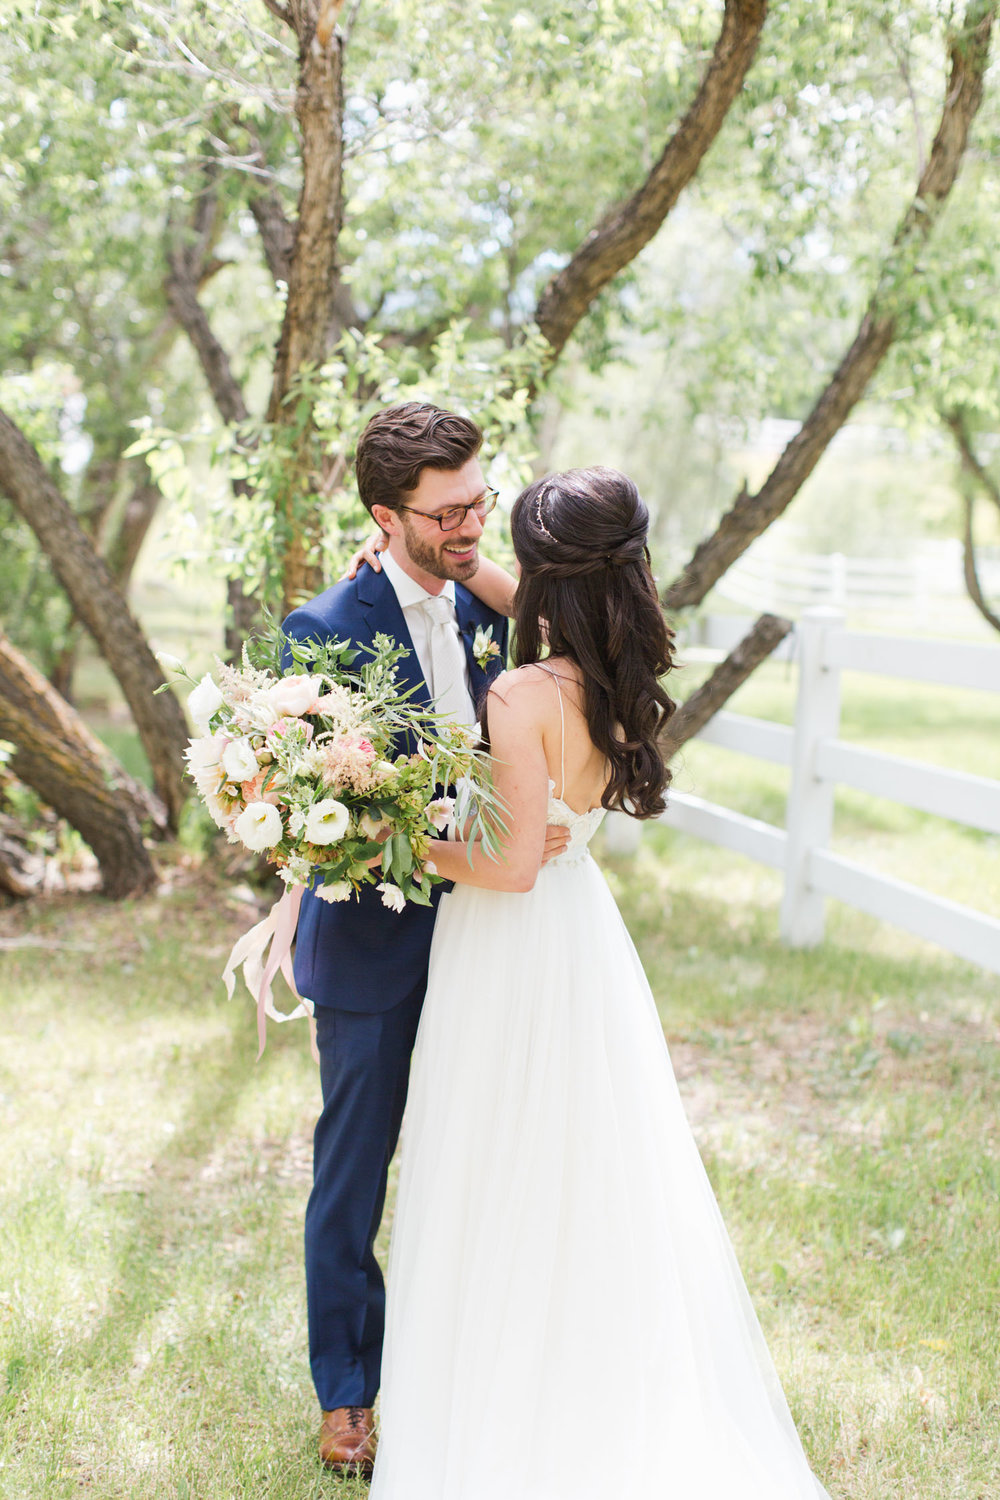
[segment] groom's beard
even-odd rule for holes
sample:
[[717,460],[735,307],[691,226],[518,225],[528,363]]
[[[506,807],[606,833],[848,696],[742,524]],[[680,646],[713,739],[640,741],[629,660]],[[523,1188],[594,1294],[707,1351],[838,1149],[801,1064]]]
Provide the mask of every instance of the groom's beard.
[[430,541],[419,532],[404,512],[399,512],[408,555],[413,562],[431,576],[445,580],[464,581],[473,577],[479,567],[478,544],[479,538],[462,538],[460,533],[441,533],[441,541]]

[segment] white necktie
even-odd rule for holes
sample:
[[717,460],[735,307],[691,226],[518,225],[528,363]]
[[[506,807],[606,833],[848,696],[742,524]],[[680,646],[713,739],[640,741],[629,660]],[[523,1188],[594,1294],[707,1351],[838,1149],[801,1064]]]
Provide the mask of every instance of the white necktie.
[[471,728],[476,721],[467,683],[467,662],[453,606],[445,596],[430,596],[421,603],[430,621],[429,633],[431,690],[436,712],[446,714],[460,724]]

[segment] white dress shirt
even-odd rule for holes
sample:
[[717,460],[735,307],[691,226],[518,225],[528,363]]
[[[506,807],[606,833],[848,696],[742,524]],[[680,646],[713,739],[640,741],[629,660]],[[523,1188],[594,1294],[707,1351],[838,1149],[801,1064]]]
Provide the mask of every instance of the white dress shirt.
[[[382,551],[379,556],[382,567],[397,597],[424,680],[432,696],[437,697],[445,686],[434,682],[430,645],[431,618],[423,607],[425,601],[436,597],[448,600],[455,621],[456,637],[458,633],[457,615],[455,611],[455,588],[453,580],[446,580],[439,596],[433,595],[409,575],[387,551]],[[468,723],[475,724],[476,716],[469,680],[468,664],[463,651],[463,685],[468,702]]]

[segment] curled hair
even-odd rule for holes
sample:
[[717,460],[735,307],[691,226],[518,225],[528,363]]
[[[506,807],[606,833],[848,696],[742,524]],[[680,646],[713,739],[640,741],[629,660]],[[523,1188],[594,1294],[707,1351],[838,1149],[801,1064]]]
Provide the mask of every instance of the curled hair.
[[423,402],[410,402],[382,409],[369,420],[358,442],[355,460],[355,469],[360,497],[370,514],[375,503],[395,511],[403,502],[406,495],[417,487],[422,470],[427,467],[449,471],[459,470],[479,452],[483,439],[481,429],[470,419]]
[[648,512],[633,482],[615,469],[596,467],[558,473],[528,486],[515,501],[511,516],[512,540],[522,570],[514,601],[517,667],[541,660],[546,643],[551,655],[571,660],[581,669],[586,720],[591,739],[610,764],[611,772],[601,805],[651,819],[665,809],[664,791],[671,777],[656,740],[675,706],[659,679],[673,667],[672,632],[667,625],[650,570],[647,544]]

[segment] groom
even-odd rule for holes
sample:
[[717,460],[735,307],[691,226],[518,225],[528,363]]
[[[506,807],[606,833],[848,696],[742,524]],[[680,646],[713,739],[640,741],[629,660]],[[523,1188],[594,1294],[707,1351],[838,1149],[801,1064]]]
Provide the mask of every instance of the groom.
[[[341,1472],[370,1473],[374,1454],[372,1408],[379,1385],[385,1293],[373,1247],[382,1216],[389,1164],[399,1135],[438,899],[443,887],[437,884],[431,909],[409,904],[399,914],[385,908],[373,886],[364,886],[358,899],[331,906],[307,891],[301,905],[294,973],[299,992],[314,1001],[323,1103],[314,1140],[314,1184],[306,1212],[305,1253],[311,1368],[323,1415],[318,1448],[323,1464]],[[410,653],[399,662],[399,685],[416,689],[412,699],[471,726],[492,679],[506,666],[508,621],[488,609],[461,585],[478,570],[478,543],[497,495],[486,484],[478,459],[483,434],[472,420],[415,402],[382,410],[370,420],[358,442],[356,472],[361,500],[388,538],[380,572],[364,566],[288,616],[283,629],[296,640],[349,639],[363,648],[384,632]],[[473,657],[473,639],[478,629],[490,630],[500,653]]]

